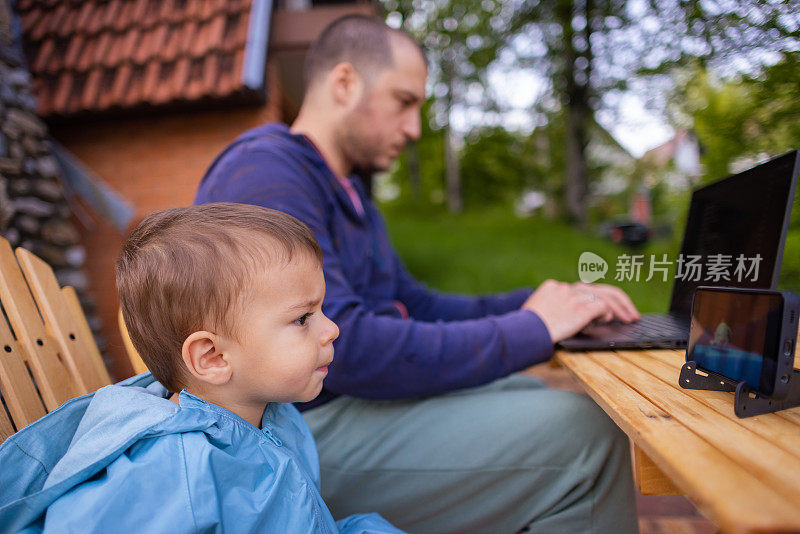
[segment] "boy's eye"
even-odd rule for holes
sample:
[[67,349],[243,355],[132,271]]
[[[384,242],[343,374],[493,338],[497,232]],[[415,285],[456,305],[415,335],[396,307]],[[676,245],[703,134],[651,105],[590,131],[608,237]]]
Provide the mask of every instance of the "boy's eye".
[[307,313],[299,317],[293,322],[299,326],[305,326],[307,323],[308,318],[313,314],[311,313]]

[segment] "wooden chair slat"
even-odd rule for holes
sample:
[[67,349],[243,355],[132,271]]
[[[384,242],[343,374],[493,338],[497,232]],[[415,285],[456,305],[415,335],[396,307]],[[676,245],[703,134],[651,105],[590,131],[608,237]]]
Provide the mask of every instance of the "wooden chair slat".
[[46,411],[29,373],[22,355],[4,318],[0,317],[0,390],[14,424],[17,428],[21,428],[45,415]]
[[94,365],[102,386],[107,385],[111,383],[111,379],[88,323],[81,307],[78,296],[74,289],[70,286],[66,286],[60,289],[64,301],[70,314],[74,321],[77,328],[76,335],[79,341],[83,343],[86,348],[88,356]]
[[122,339],[127,353],[132,365],[135,374],[140,374],[148,371],[149,370],[131,341],[121,308],[118,313],[118,324]]
[[10,436],[15,432],[14,428],[7,413],[2,405],[0,405],[0,444],[2,443]]
[[54,274],[49,265],[26,249],[20,248],[15,251],[19,263],[51,338],[55,341],[63,361],[69,371],[76,394],[80,395],[92,392],[109,383],[102,380],[89,354],[85,341],[78,338],[79,328],[64,299]]
[[0,238],[0,298],[17,339],[17,344],[29,365],[48,411],[54,409],[67,400],[75,396],[69,373],[57,355],[55,344],[47,333],[43,323],[15,257],[7,240]]

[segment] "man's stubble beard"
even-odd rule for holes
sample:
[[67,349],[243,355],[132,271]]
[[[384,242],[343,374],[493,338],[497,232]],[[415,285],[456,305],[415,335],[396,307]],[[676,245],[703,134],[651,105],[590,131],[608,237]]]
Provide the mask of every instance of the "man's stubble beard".
[[389,165],[380,165],[375,162],[381,154],[380,138],[377,143],[371,141],[369,133],[369,127],[365,118],[370,115],[368,105],[364,99],[358,105],[343,121],[343,126],[337,137],[337,142],[349,166],[357,173],[361,175],[368,175],[378,172],[388,170]]

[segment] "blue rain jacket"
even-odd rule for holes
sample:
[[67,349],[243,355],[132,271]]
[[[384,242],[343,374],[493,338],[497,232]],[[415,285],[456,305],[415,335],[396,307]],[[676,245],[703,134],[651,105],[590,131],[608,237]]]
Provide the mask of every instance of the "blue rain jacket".
[[271,403],[264,412],[261,430],[228,411],[183,391],[177,405],[169,400],[166,390],[147,373],[69,401],[0,444],[0,532],[193,532],[326,533],[401,533],[376,514],[359,515],[335,522],[320,495],[318,457],[312,436],[300,413],[291,404]]

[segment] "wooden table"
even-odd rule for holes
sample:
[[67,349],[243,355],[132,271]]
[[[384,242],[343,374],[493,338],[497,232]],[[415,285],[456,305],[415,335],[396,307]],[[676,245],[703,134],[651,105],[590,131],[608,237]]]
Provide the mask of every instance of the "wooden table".
[[[682,389],[678,384],[679,369],[685,360],[685,351],[672,350],[618,351],[557,352],[556,359],[576,376],[589,394],[630,438],[633,446],[634,473],[637,485],[644,494],[685,494],[702,512],[725,532],[800,532],[800,407],[776,413],[742,419],[736,418],[733,408],[733,393]],[[795,356],[798,365],[799,350]]]

